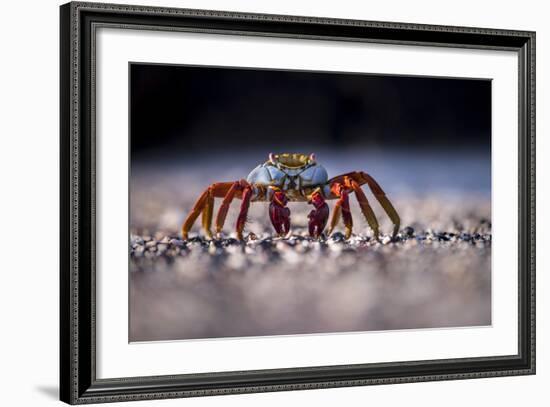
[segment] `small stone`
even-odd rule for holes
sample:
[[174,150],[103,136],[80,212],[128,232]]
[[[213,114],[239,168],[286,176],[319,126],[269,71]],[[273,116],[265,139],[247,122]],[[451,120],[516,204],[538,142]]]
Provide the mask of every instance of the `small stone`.
[[414,229],[410,226],[408,226],[403,229],[403,236],[407,237],[408,238],[413,236],[414,234]]
[[226,238],[224,242],[226,246],[235,245],[240,245],[241,242],[238,240],[234,238]]
[[294,239],[290,240],[288,240],[284,243],[287,243],[285,244],[291,247],[295,247],[297,245],[297,241]]
[[160,254],[165,253],[168,248],[168,244],[162,243],[157,245],[157,252]]
[[208,247],[208,252],[212,255],[217,255],[222,253],[222,250],[218,247],[216,245],[210,244],[209,249]]
[[172,245],[177,247],[181,247],[185,246],[185,242],[183,240],[177,239],[172,239],[168,242]]
[[472,237],[471,236],[469,233],[462,232],[460,235],[460,239],[466,241],[470,241]]
[[150,248],[156,247],[157,243],[156,241],[148,241],[145,245],[145,247],[148,249],[152,249]]
[[345,241],[345,237],[342,233],[338,232],[335,232],[330,236],[329,241],[336,242],[343,242]]
[[421,233],[416,236],[416,239],[419,241],[423,241],[427,239],[427,234],[425,233]]
[[144,244],[144,240],[139,236],[135,235],[131,235],[131,236],[130,240],[132,245],[140,245]]
[[135,257],[142,257],[144,253],[145,249],[144,246],[139,246],[135,248],[132,253]]
[[259,243],[259,247],[264,251],[270,251],[272,248],[272,244],[271,240],[263,240]]
[[389,244],[392,240],[393,239],[389,236],[384,236],[381,241],[383,245]]

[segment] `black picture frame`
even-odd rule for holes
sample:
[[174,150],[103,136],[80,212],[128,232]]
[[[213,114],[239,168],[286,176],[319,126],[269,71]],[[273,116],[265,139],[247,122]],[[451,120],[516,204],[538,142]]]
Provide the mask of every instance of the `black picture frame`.
[[[61,186],[60,209],[60,397],[63,402],[74,404],[259,392],[336,387],[531,374],[535,374],[535,32],[413,24],[197,10],[73,2],[60,6],[60,147],[61,151],[60,182]],[[96,292],[95,281],[95,100],[94,41],[95,29],[101,26],[115,26],[130,29],[165,30],[342,41],[351,41],[494,50],[512,50],[519,54],[519,165],[518,170],[519,232],[518,295],[519,301],[518,354],[508,356],[293,368],[232,372],[103,379],[96,378],[95,307]]]

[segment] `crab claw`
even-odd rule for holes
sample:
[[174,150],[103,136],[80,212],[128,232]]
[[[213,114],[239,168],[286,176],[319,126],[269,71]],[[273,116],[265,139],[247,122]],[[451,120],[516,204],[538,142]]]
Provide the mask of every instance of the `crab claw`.
[[285,194],[281,191],[275,191],[269,208],[269,213],[271,221],[278,235],[281,236],[288,234],[290,227],[290,209],[286,207],[288,200]]
[[309,220],[309,232],[311,237],[318,238],[322,233],[326,225],[329,215],[329,208],[324,199],[322,195],[318,192],[314,192],[310,198],[308,202],[314,206],[314,209],[310,212],[308,216]]

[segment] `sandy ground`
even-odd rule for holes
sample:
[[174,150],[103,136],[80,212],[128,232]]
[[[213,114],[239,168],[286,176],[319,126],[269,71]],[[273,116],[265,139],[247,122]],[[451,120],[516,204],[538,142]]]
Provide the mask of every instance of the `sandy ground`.
[[[248,231],[257,236],[241,243],[232,238],[238,207],[238,202],[228,216],[223,239],[212,241],[205,239],[197,224],[188,242],[180,240],[179,229],[185,215],[202,189],[214,180],[225,181],[246,176],[246,170],[237,166],[226,168],[222,179],[216,170],[200,172],[192,165],[145,165],[132,167],[130,215],[130,341],[138,341],[404,329],[490,325],[491,321],[491,205],[486,183],[474,180],[466,168],[462,177],[449,175],[456,188],[443,188],[447,181],[438,168],[456,168],[447,161],[416,171],[437,171],[429,183],[423,176],[408,182],[391,182],[402,178],[382,165],[374,169],[387,176],[377,177],[401,215],[403,228],[394,242],[385,234],[379,242],[374,240],[355,202],[351,204],[355,223],[355,233],[349,241],[344,241],[341,232],[316,242],[306,237],[307,214],[311,208],[307,204],[291,203],[293,234],[289,239],[273,238],[265,203],[252,204]],[[382,231],[389,232],[392,226],[380,207],[373,202],[373,207],[381,222]],[[478,161],[464,164],[474,173],[478,170]]]

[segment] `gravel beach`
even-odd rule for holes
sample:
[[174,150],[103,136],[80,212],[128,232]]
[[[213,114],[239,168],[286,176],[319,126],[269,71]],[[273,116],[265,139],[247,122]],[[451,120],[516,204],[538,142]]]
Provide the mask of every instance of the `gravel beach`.
[[[376,172],[387,176],[378,178],[401,215],[402,226],[396,240],[383,233],[379,241],[375,241],[355,201],[351,202],[355,232],[347,242],[340,227],[332,236],[313,241],[307,234],[307,215],[311,208],[307,204],[291,203],[292,219],[291,235],[284,239],[273,237],[265,203],[252,203],[244,242],[235,241],[233,230],[238,210],[238,201],[229,213],[222,238],[208,241],[197,224],[186,242],[180,239],[179,230],[182,220],[202,189],[214,180],[220,180],[216,170],[200,173],[191,166],[136,166],[132,167],[130,211],[130,341],[145,341],[405,329],[478,326],[491,325],[491,202],[486,187],[474,189],[467,182],[473,182],[469,174],[453,177],[454,190],[443,189],[444,174],[435,174],[443,181],[426,186],[405,178],[382,163],[373,160]],[[246,177],[246,162],[225,170],[222,180]],[[389,233],[391,225],[381,209],[372,199],[383,232]],[[455,168],[448,160],[442,168]],[[392,173],[401,183],[393,182]],[[415,173],[422,175],[422,167]]]

